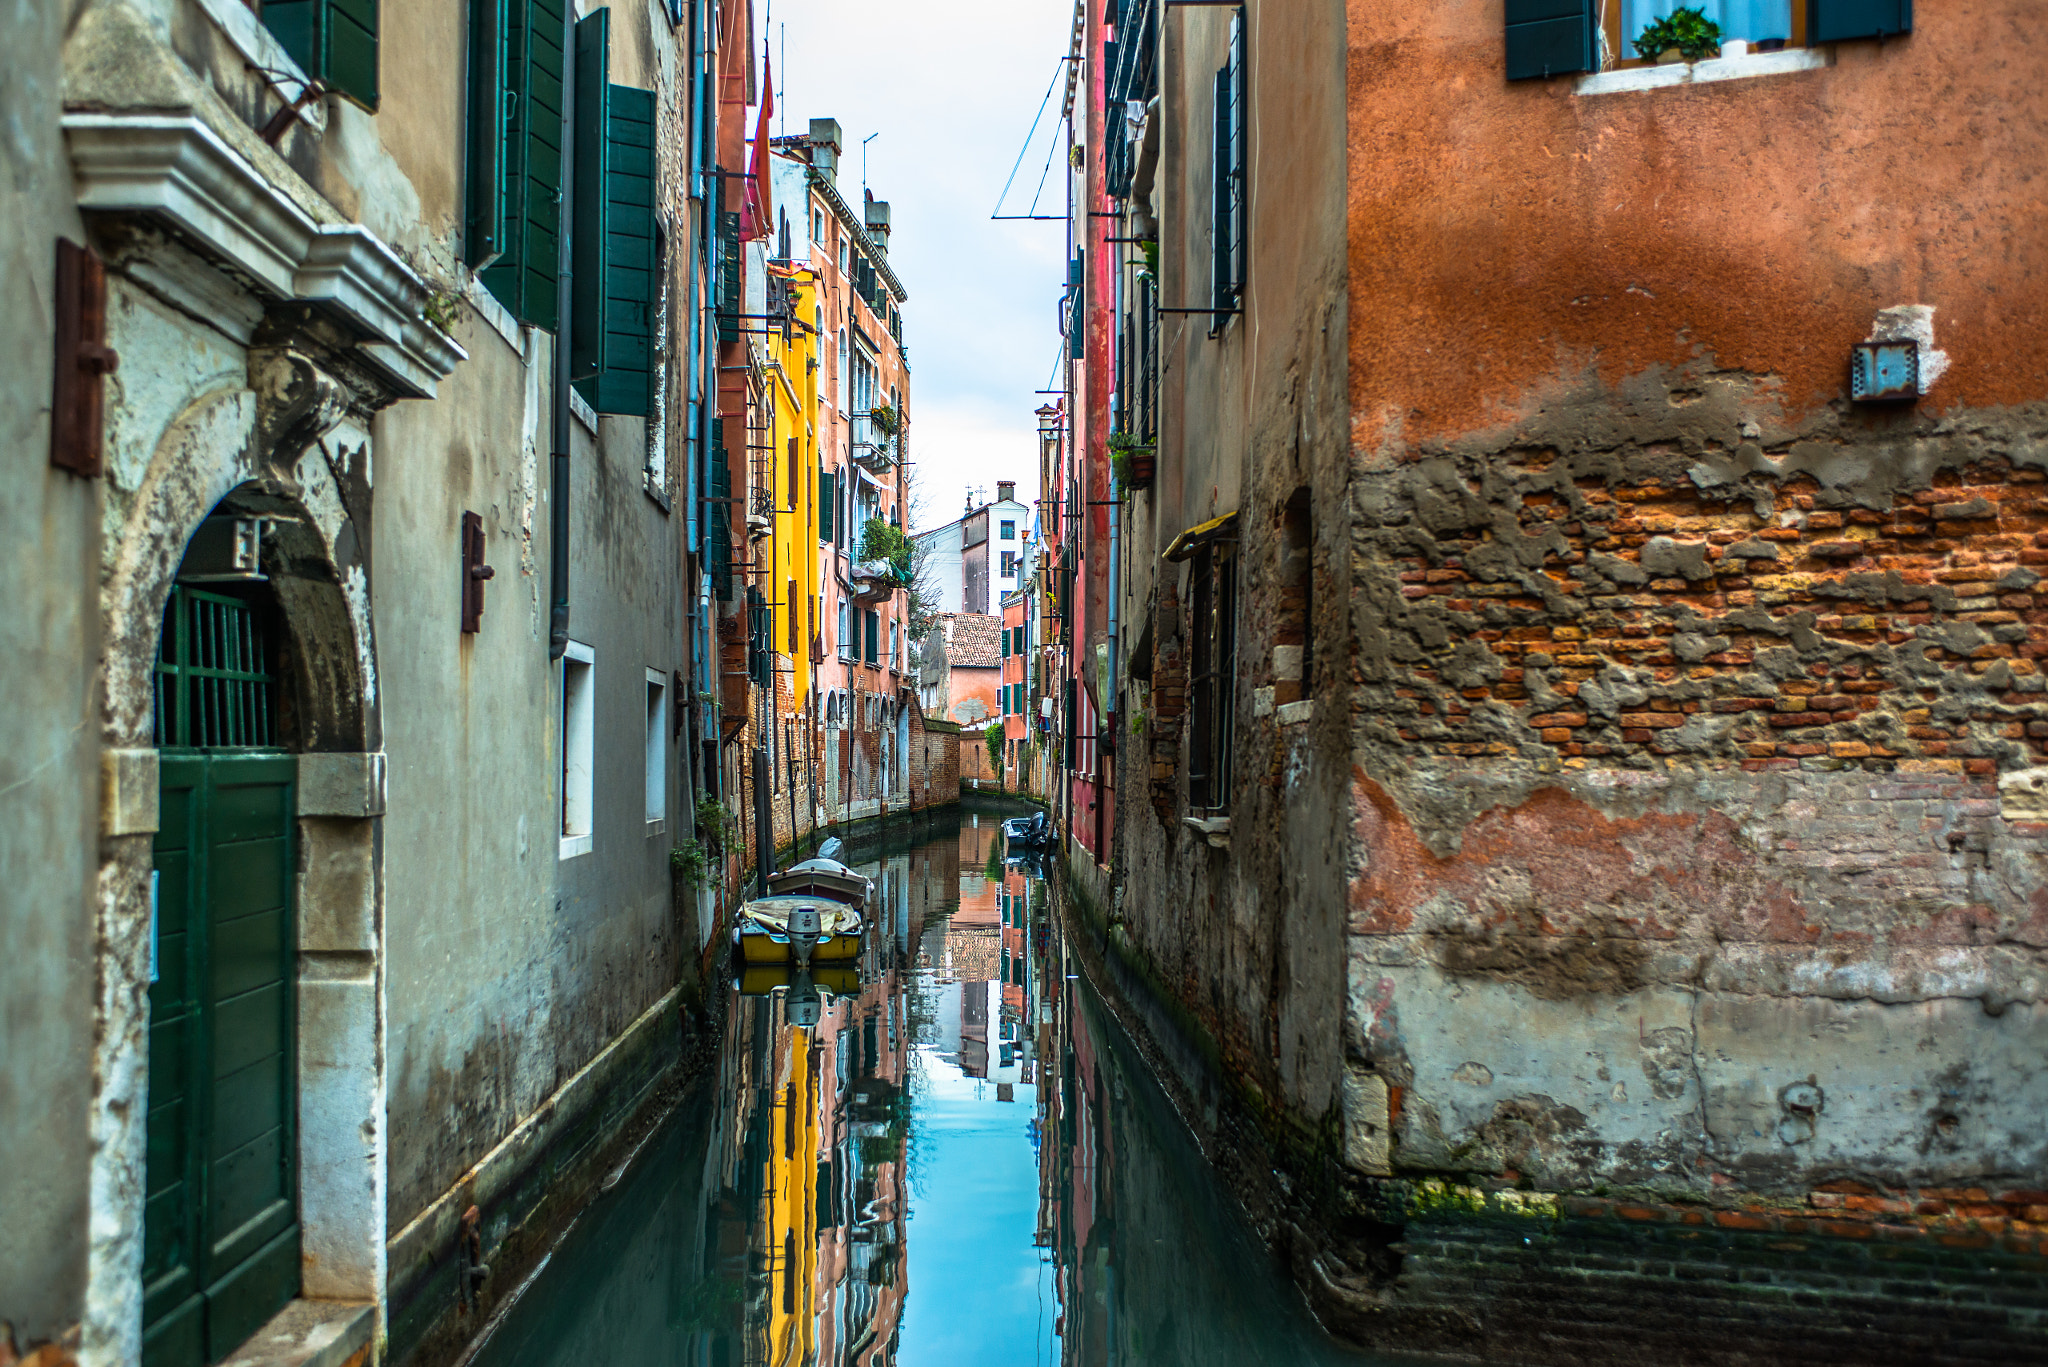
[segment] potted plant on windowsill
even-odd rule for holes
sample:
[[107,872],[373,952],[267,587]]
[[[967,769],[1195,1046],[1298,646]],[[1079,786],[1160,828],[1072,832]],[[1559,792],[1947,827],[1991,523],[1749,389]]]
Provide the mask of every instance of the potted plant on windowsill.
[[1120,487],[1133,490],[1149,487],[1155,471],[1155,452],[1151,446],[1142,444],[1130,433],[1116,432],[1109,439],[1112,470]]
[[1718,54],[1722,30],[1718,23],[1705,17],[1703,8],[1680,6],[1666,16],[1646,24],[1633,45],[1642,58],[1662,64],[1684,61],[1690,63]]

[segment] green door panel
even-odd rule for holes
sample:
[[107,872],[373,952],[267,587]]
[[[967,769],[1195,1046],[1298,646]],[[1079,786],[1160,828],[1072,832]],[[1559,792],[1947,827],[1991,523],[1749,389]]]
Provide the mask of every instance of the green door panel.
[[144,1361],[155,1367],[202,1367],[231,1353],[298,1292],[299,1242],[296,1206],[295,951],[292,910],[296,761],[290,754],[161,751],[160,829],[155,840],[157,980],[151,989],[144,1277]]

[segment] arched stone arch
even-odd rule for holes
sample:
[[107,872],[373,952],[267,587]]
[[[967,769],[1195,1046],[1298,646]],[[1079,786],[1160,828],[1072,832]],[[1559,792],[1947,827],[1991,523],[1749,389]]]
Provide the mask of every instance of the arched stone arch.
[[299,751],[297,837],[299,1194],[307,1296],[374,1302],[383,1288],[382,870],[376,828],[383,811],[383,766],[367,559],[371,456],[367,410],[303,354],[281,350],[250,352],[248,387],[219,385],[186,396],[132,481],[113,478],[106,487],[100,604],[104,839],[96,893],[100,958],[86,1344],[96,1357],[129,1362],[139,1357],[141,1245],[145,1181],[152,844],[157,822],[153,676],[165,606],[195,531],[216,510],[267,519],[261,562],[285,624],[292,731],[287,748]]

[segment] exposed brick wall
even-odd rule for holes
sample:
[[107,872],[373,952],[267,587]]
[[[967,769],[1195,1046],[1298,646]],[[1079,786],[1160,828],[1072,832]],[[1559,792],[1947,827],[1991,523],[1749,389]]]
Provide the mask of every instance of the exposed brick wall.
[[1842,767],[1986,775],[2048,753],[2048,698],[2039,661],[2048,656],[2048,608],[2033,591],[2048,561],[2048,487],[2041,472],[1988,462],[1937,475],[1932,486],[1869,509],[1804,477],[1711,500],[1689,482],[1609,486],[1530,461],[1501,471],[1483,501],[1454,477],[1414,479],[1415,516],[1381,530],[1407,606],[1390,625],[1391,668],[1369,693],[1370,715],[1406,748],[1449,756],[1518,755],[1567,767],[1738,762],[1748,769]]
[[[1375,1290],[1340,1289],[1325,1299],[1328,1310],[1367,1341],[1398,1349],[1468,1353],[1488,1360],[1572,1364],[1586,1361],[1691,1364],[1808,1362],[1845,1364],[2032,1363],[2048,1361],[2048,1259],[2041,1246],[2043,1231],[2002,1215],[1973,1220],[1917,1218],[1852,1182],[1842,1192],[1814,1192],[1815,1207],[1780,1213],[1566,1198],[1533,1215],[1449,1208],[1409,1217],[1391,1248],[1398,1274]],[[2043,1192],[2008,1192],[1995,1209],[2028,1209]],[[1849,1200],[1892,1207],[1883,1213],[1842,1209]],[[1923,1194],[1942,1207],[1978,1205]],[[1945,1196],[1989,1198],[1976,1190]]]

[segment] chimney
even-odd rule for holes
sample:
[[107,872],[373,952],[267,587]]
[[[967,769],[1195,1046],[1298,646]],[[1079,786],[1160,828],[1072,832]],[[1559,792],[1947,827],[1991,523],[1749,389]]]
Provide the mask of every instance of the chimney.
[[1015,481],[997,481],[998,502],[1013,502],[1016,485]]
[[870,198],[865,205],[865,226],[868,234],[882,254],[886,256],[891,228],[890,204],[886,201],[878,201]]
[[810,119],[808,138],[811,150],[811,161],[814,168],[828,180],[836,184],[836,175],[842,143],[842,130],[836,119]]

